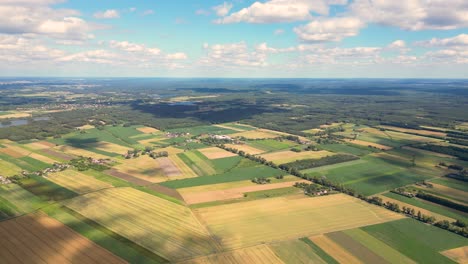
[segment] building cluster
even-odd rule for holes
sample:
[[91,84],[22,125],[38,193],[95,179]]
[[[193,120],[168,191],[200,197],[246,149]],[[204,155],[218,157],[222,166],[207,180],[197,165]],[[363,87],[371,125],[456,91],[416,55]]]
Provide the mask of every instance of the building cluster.
[[52,167],[50,168],[46,168],[42,170],[33,172],[23,171],[20,173],[24,176],[31,175],[42,176],[46,176],[50,173],[53,173],[63,171],[71,166],[72,165],[59,163],[54,163]]
[[12,183],[9,178],[0,175],[0,185],[4,185]]
[[174,138],[188,136],[191,134],[187,132],[168,132],[164,135],[168,138]]

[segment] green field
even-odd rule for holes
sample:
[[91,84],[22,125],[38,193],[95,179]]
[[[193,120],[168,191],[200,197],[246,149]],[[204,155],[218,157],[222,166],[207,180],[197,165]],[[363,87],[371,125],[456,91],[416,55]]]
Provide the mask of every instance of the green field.
[[321,147],[319,148],[333,152],[340,153],[347,153],[358,156],[363,156],[369,154],[373,152],[373,149],[364,146],[360,147],[356,145],[342,144],[323,144],[318,146]]
[[402,202],[416,206],[438,214],[446,216],[455,219],[459,219],[468,222],[468,214],[452,209],[439,205],[426,201],[416,198],[411,198],[397,194],[389,192],[384,194],[384,196],[401,201]]
[[249,131],[257,129],[257,128],[245,125],[233,123],[225,123],[227,124],[222,124],[223,126],[232,127],[230,128],[235,128],[247,131]]
[[136,135],[143,134],[134,127],[110,126],[105,126],[102,130],[95,128],[86,130],[83,134],[79,132],[75,132],[58,139],[48,140],[56,144],[73,146],[74,147],[81,148],[93,151],[92,144],[95,143],[102,142],[102,141],[124,146],[126,147],[130,147],[133,145],[138,145],[137,141],[131,137]]
[[260,199],[277,197],[295,194],[303,193],[304,192],[300,189],[295,187],[286,187],[282,188],[268,190],[265,190],[245,193],[245,197],[249,200]]
[[65,207],[57,205],[53,205],[42,210],[50,216],[61,222],[80,234],[125,260],[131,263],[141,263],[148,264],[167,263],[168,261],[161,257],[127,239],[97,223]]
[[50,164],[45,163],[27,156],[25,157],[18,158],[14,158],[8,155],[2,154],[0,154],[0,159],[11,163],[24,170],[32,172],[44,169],[45,168],[50,167]]
[[400,220],[360,228],[361,229],[395,249],[419,263],[456,263],[437,252],[468,245],[468,241],[466,238],[438,228],[424,224],[412,219],[404,219]]
[[0,185],[0,196],[16,207],[18,211],[22,213],[27,213],[32,212],[46,205],[46,203],[42,201],[36,196],[24,189],[18,185],[14,184],[7,185]]
[[464,183],[464,182],[453,179],[447,178],[435,178],[437,179],[432,179],[431,182],[432,182],[446,186],[452,188],[467,192],[468,192],[468,184]]
[[275,254],[279,256],[281,260],[283,260],[285,264],[308,263],[325,264],[327,262],[314,252],[314,251],[309,245],[304,242],[300,240],[290,240],[292,241],[287,241],[275,244],[270,245],[270,247],[275,253]]
[[185,133],[190,133],[190,136],[197,136],[203,134],[219,134],[217,135],[230,134],[236,133],[239,131],[219,127],[207,125],[203,126],[197,126],[185,128],[169,129],[168,132]]
[[[312,176],[326,176],[329,180],[339,182],[347,186],[364,195],[370,195],[389,190],[416,182],[428,179],[429,177],[415,173],[402,167],[387,160],[373,157],[364,157],[365,163],[359,160],[328,167],[327,171],[319,168],[315,170],[309,170],[303,171]],[[349,164],[349,166],[344,166],[345,164]]]
[[308,245],[321,259],[325,260],[326,263],[331,264],[339,264],[333,257],[328,254],[314,243],[308,238],[306,237],[302,238],[300,240]]
[[281,150],[293,147],[293,146],[297,145],[296,143],[288,140],[278,141],[280,140],[270,139],[262,139],[264,140],[259,140],[247,141],[246,143],[251,146],[258,149],[264,150],[268,152],[272,151]]
[[203,185],[207,185],[219,183],[229,182],[245,180],[249,180],[258,177],[271,177],[279,175],[286,175],[286,173],[280,170],[275,169],[265,166],[261,165],[254,167],[236,168],[222,174],[209,176],[204,176],[193,178],[170,181],[165,182],[161,183],[161,185],[172,188],[183,188],[196,186]]
[[14,216],[19,214],[19,210],[16,206],[0,196],[0,221]]
[[350,229],[342,232],[344,232],[353,239],[358,242],[365,246],[372,251],[377,254],[390,263],[400,263],[411,264],[415,262],[413,261],[395,249],[388,245],[382,241],[372,236],[368,233],[359,228],[357,229]]
[[[221,174],[228,171],[233,169],[241,165],[241,161],[246,159],[239,156],[229,157],[210,160],[200,152],[196,150],[192,150],[177,154],[190,168],[200,176],[206,176],[210,175]],[[254,164],[254,166],[258,164]]]
[[49,201],[49,200],[58,201],[68,199],[76,196],[78,194],[74,192],[60,186],[50,181],[45,178],[38,176],[30,176],[29,178],[25,178],[21,180],[21,187],[22,187],[37,196],[44,200]]

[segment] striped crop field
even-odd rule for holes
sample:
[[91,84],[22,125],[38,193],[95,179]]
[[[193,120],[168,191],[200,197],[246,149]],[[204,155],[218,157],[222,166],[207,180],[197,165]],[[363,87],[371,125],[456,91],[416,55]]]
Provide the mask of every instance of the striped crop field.
[[257,246],[231,251],[194,259],[187,261],[182,262],[179,264],[217,264],[221,263],[226,264],[249,264],[253,263],[260,264],[281,264],[283,263],[268,246],[264,245]]
[[16,219],[0,222],[0,254],[2,263],[81,263],[126,263],[126,262],[98,245],[80,235],[56,220],[42,214],[25,215]]
[[336,194],[327,196],[310,198],[306,196],[281,197],[222,205],[196,209],[194,211],[207,226],[210,231],[218,237],[225,248],[233,249],[255,245],[260,243],[290,239],[353,228],[402,218],[402,216],[380,207],[374,206],[343,194]]
[[130,188],[114,188],[84,195],[71,200],[66,206],[95,221],[109,229],[123,236],[165,258],[172,261],[177,260],[182,260],[218,252],[219,247],[204,227],[198,221],[188,208],[140,191]]
[[80,194],[94,191],[106,188],[112,187],[112,185],[98,180],[93,177],[84,174],[74,170],[68,170],[51,174],[46,178],[55,183],[73,191]]

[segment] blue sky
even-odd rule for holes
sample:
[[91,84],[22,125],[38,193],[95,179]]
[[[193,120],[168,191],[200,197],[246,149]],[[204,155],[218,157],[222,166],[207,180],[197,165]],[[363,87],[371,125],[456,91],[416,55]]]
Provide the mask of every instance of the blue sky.
[[409,0],[405,1],[383,0],[268,0],[199,1],[179,0],[166,1],[55,0],[0,0],[0,76],[83,76],[206,77],[299,77],[322,78],[351,77],[428,78],[468,78],[468,2],[463,0]]

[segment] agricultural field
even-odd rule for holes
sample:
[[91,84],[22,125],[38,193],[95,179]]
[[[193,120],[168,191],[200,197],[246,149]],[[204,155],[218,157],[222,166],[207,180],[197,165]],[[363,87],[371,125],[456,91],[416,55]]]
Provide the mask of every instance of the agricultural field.
[[79,172],[74,170],[69,169],[67,170],[50,174],[46,177],[51,181],[68,189],[80,194],[91,192],[107,188],[112,187],[112,185],[98,180],[92,177]]
[[243,264],[258,263],[263,264],[280,264],[284,263],[268,246],[262,245],[241,249],[236,250],[198,258],[186,261],[180,262],[182,264],[216,264],[220,263],[233,264]]
[[210,147],[212,148],[204,148],[197,150],[201,153],[207,158],[211,160],[216,159],[231,157],[237,156],[236,154],[226,151],[226,150],[215,147]]
[[40,213],[20,217],[10,220],[0,222],[0,232],[1,240],[0,255],[5,263],[74,263],[78,262],[87,263],[126,263],[124,260],[116,256],[57,221]]
[[192,178],[169,181],[160,183],[162,185],[171,188],[176,188],[174,189],[214,184],[250,180],[256,177],[273,177],[281,175],[285,175],[287,174],[283,171],[266,166],[262,165],[256,165],[252,166],[250,165],[247,167],[238,167],[221,174],[205,176],[201,176]]
[[311,159],[319,159],[328,156],[332,156],[333,154],[332,152],[321,150],[323,151],[306,151],[296,152],[288,150],[284,150],[286,151],[280,151],[259,155],[269,161],[271,161],[275,163],[276,164],[283,164],[296,161],[296,160]]
[[222,149],[215,147],[205,148],[193,150],[182,152],[177,155],[179,159],[185,162],[186,166],[190,167],[198,176],[204,176],[221,174],[228,171],[238,167],[243,167],[244,159],[237,155]]
[[159,132],[159,130],[151,127],[138,127],[137,130],[143,133],[148,134],[152,134],[158,132]]
[[249,145],[249,146],[263,150],[268,152],[273,151],[282,150],[290,148],[297,146],[297,143],[287,140],[266,139],[263,139],[259,140],[253,140],[245,142]]
[[290,181],[260,185],[251,183],[249,186],[240,187],[236,187],[232,188],[219,190],[219,185],[217,190],[209,191],[193,192],[196,187],[181,189],[179,189],[184,199],[187,204],[191,204],[204,203],[223,200],[238,199],[244,197],[247,193],[268,190],[273,190],[293,186],[297,182],[308,182],[304,180],[297,181]]
[[[412,219],[401,219],[378,224],[327,233],[319,235],[310,236],[301,240],[309,245],[317,253],[321,252],[322,260],[328,257],[327,263],[405,263],[409,264],[420,263],[460,263],[466,258],[464,255],[468,242],[463,238],[454,234],[438,228],[424,224]],[[292,247],[289,252],[295,252]],[[298,241],[293,241],[289,243],[298,243]],[[450,241],[445,244],[444,241]],[[327,253],[324,257],[323,253]]]
[[206,225],[209,231],[218,237],[223,247],[231,249],[235,249],[267,242],[289,239],[358,227],[403,218],[400,215],[376,206],[371,205],[351,197],[341,194],[310,198],[301,194],[297,197],[282,197],[266,199],[194,209],[195,213]]
[[19,174],[22,170],[21,168],[11,163],[4,160],[0,159],[0,167],[1,175],[8,177],[13,176]]
[[468,219],[468,214],[457,210],[448,208],[444,206],[440,205],[424,200],[417,198],[409,198],[398,194],[392,193],[385,193],[384,196],[389,198],[394,199],[413,206],[417,207],[422,208],[433,213],[437,214],[453,219],[459,219],[466,222]]
[[229,135],[232,137],[243,137],[249,139],[267,139],[281,137],[279,136],[286,135],[283,133],[265,129],[255,129],[257,130],[252,130],[243,132],[239,132]]
[[315,169],[305,170],[310,176],[325,176],[330,180],[339,182],[355,190],[364,195],[371,195],[420,181],[430,179],[430,177],[415,170],[416,168],[402,162],[370,156],[367,156],[359,160],[329,166],[324,170],[319,168]]
[[265,150],[256,148],[251,146],[247,144],[225,144],[226,147],[236,149],[239,151],[242,151],[248,154],[255,155],[260,154],[266,152]]
[[414,129],[404,128],[392,126],[379,126],[379,127],[392,131],[402,132],[404,133],[415,134],[425,136],[437,137],[442,138],[446,137],[448,135],[445,133],[436,131],[419,129]]
[[271,244],[270,247],[273,251],[285,264],[308,263],[312,263],[323,264],[328,263],[320,257],[311,247],[304,242],[300,240],[290,240],[282,242],[279,243]]
[[190,136],[196,136],[204,134],[228,135],[230,135],[238,132],[238,131],[231,128],[227,128],[216,126],[212,126],[206,125],[208,126],[199,126],[184,128],[171,129],[167,130],[167,132],[176,133],[189,133]]
[[454,261],[441,254],[440,252],[468,245],[468,241],[465,238],[438,228],[420,223],[412,219],[402,219],[404,220],[395,221],[382,224],[374,225],[361,228],[362,230],[385,243],[418,263],[454,263]]
[[91,219],[96,222],[157,254],[166,259],[173,261],[216,253],[220,248],[214,239],[188,208],[148,194],[129,188],[120,188],[116,189],[109,189],[84,195],[67,202],[66,206]]
[[245,131],[255,130],[258,128],[244,124],[234,123],[223,123],[225,124],[214,125],[216,126],[229,129],[235,130],[240,132]]
[[169,157],[162,157],[154,159],[146,155],[131,159],[118,160],[120,164],[113,167],[112,171],[116,171],[120,173],[126,174],[148,182],[155,183],[163,182],[169,180],[191,177],[196,175],[184,164],[179,161],[177,156],[169,154]]

